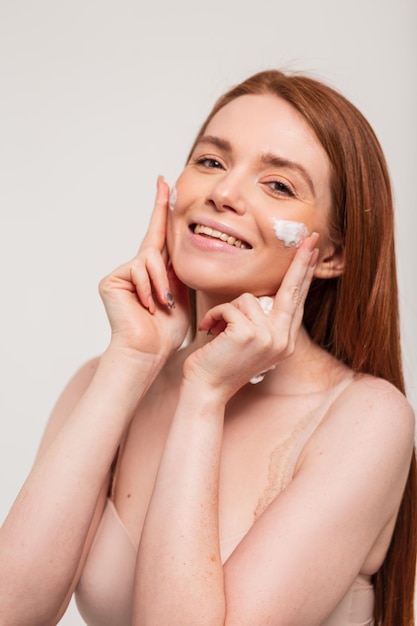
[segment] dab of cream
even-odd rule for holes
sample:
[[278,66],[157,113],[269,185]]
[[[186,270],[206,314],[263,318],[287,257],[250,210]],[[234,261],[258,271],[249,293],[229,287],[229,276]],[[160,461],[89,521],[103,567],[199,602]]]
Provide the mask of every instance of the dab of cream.
[[176,186],[174,185],[170,193],[169,203],[169,207],[170,211],[174,211],[176,202],[177,200],[177,193]]
[[305,225],[299,222],[287,220],[280,220],[276,218],[273,218],[273,226],[276,237],[280,240],[283,241],[286,247],[298,247],[304,238],[306,238],[309,234]]
[[[273,306],[274,300],[271,296],[262,296],[256,298],[263,311],[265,315],[269,315],[271,312]],[[256,384],[260,382],[264,379],[266,372],[270,370],[275,369],[275,366],[272,367],[256,376],[252,377],[249,382],[253,384]]]
[[273,306],[274,300],[272,297],[268,296],[261,296],[256,298],[261,307],[263,311],[266,315],[269,315],[271,311]]

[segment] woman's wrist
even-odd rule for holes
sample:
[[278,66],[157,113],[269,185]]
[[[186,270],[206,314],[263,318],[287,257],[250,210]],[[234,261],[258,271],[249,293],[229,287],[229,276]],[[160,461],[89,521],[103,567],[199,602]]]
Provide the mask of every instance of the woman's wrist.
[[159,372],[166,362],[170,355],[169,349],[163,344],[159,349],[151,350],[142,349],[125,345],[113,337],[102,356],[118,367],[121,367],[126,374],[136,376],[137,372],[149,371],[151,373],[155,371]]
[[204,413],[204,409],[208,411],[223,414],[228,401],[230,398],[220,386],[214,387],[200,379],[194,379],[183,376],[180,388],[180,402],[186,400],[191,406],[195,406],[198,411]]
[[90,389],[97,389],[101,397],[109,401],[114,400],[120,408],[124,407],[127,413],[133,411],[155,380],[166,362],[166,358],[163,354],[158,355],[143,353],[128,349],[117,347],[111,343],[101,356],[96,373],[90,385]]

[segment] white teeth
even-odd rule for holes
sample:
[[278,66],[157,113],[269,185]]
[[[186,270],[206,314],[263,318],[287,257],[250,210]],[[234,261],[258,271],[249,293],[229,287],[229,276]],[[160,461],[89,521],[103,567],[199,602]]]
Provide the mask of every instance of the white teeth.
[[243,242],[241,240],[222,232],[211,228],[205,225],[197,224],[194,229],[194,234],[203,234],[211,237],[216,238],[228,243],[230,245],[240,248],[248,248],[248,246]]

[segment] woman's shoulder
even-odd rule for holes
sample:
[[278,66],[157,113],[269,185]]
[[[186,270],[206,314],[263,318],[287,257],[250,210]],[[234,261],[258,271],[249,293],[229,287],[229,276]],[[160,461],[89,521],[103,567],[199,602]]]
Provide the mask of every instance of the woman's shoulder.
[[343,493],[362,493],[365,502],[370,497],[368,485],[372,485],[372,498],[377,492],[380,501],[388,512],[388,517],[396,510],[407,478],[415,444],[415,420],[413,408],[403,393],[386,380],[368,375],[355,374],[351,380],[337,396],[318,427],[306,445],[298,463],[297,474],[315,477],[317,485],[321,485],[323,480],[336,480]]
[[414,445],[415,427],[415,413],[411,404],[404,394],[395,386],[387,380],[367,374],[354,374],[351,383],[347,385],[336,399],[329,413],[327,422],[330,431],[336,430],[348,439],[362,438],[363,442],[372,440],[376,444],[392,448],[396,446],[403,449],[408,449]]
[[89,384],[94,375],[101,360],[101,356],[94,356],[84,362],[76,369],[74,373],[69,380],[67,387],[74,386],[78,387],[80,385],[84,386]]
[[401,414],[406,418],[414,420],[414,411],[411,404],[403,392],[398,389],[395,385],[384,379],[368,374],[355,374],[350,385],[346,389],[344,393],[344,400],[359,403],[361,404],[362,408],[367,408],[371,410],[377,410],[379,414],[393,415],[392,410],[394,409],[397,415]]
[[71,410],[86,390],[93,378],[100,362],[101,356],[95,356],[86,361],[79,366],[70,378],[60,394],[53,410]]
[[38,453],[38,455],[45,449],[64,424],[73,409],[87,389],[96,371],[100,361],[101,356],[96,356],[86,361],[77,368],[58,396],[46,424]]

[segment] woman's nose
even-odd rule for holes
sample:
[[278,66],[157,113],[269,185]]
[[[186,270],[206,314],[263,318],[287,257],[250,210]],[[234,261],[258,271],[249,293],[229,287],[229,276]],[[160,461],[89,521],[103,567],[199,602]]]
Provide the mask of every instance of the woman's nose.
[[218,179],[209,194],[208,199],[209,203],[218,211],[233,211],[240,215],[245,214],[247,206],[243,191],[243,186],[238,176],[234,175],[230,173],[226,173],[219,181]]

